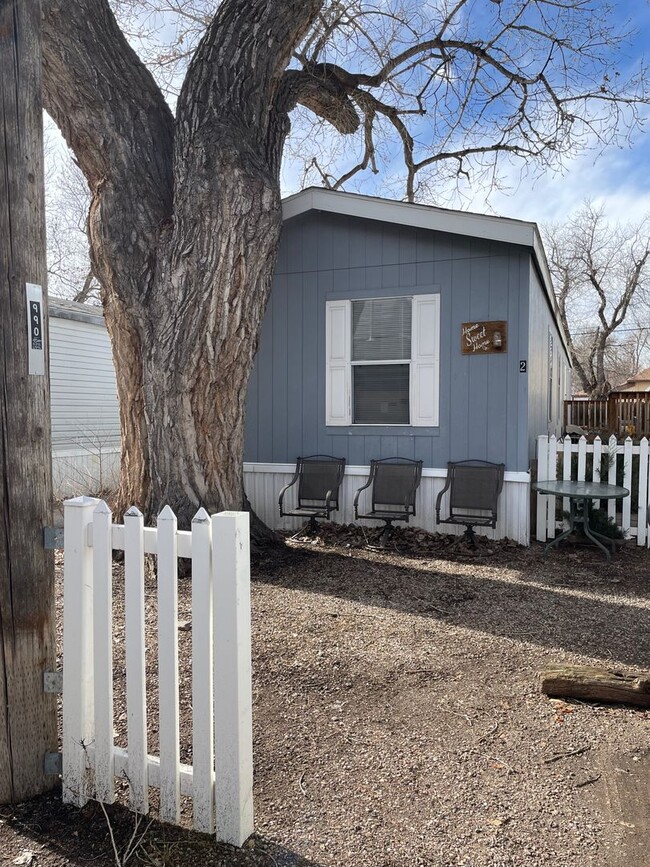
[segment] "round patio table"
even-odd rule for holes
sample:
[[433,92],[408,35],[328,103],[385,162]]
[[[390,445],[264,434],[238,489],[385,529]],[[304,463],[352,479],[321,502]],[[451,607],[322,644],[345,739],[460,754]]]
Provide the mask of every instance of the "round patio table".
[[[612,553],[615,549],[615,540],[601,534],[591,528],[589,520],[592,501],[623,498],[629,495],[629,490],[621,486],[594,482],[557,480],[555,481],[539,481],[533,484],[533,489],[539,493],[569,499],[569,528],[546,545],[544,549],[544,554],[552,547],[557,545],[572,533],[576,524],[582,524],[586,537],[604,552],[608,560],[612,558],[610,552],[602,542],[612,545]],[[581,512],[577,507],[581,502],[582,506]]]

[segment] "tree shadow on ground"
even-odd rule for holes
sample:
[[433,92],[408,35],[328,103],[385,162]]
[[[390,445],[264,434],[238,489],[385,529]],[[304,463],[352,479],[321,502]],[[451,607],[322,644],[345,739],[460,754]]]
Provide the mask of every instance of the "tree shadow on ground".
[[[431,559],[421,564],[411,559],[402,565],[375,552],[354,551],[344,555],[339,549],[297,550],[288,547],[257,566],[255,580],[411,614],[517,641],[600,659],[606,664],[647,667],[650,656],[650,610],[641,606],[634,593],[619,593],[616,585],[603,587],[597,577],[590,581],[571,582],[573,564],[567,562],[559,572],[557,562],[546,560],[543,568],[539,555],[532,568],[487,560],[477,561],[463,569],[448,561]],[[553,586],[558,577],[562,583]]]
[[[123,864],[178,865],[185,867],[321,867],[315,862],[304,858],[295,852],[255,833],[241,850],[229,845],[216,843],[213,837],[163,823],[143,816],[134,839],[136,816],[124,806],[117,804],[107,806],[105,815],[98,802],[90,801],[83,809],[63,804],[60,787],[51,792],[20,804],[0,807],[0,854],[9,862],[27,852],[32,852],[33,862],[26,860],[20,863],[33,863],[47,867],[64,864],[74,867],[118,867]],[[130,857],[125,860],[129,845],[136,841]],[[137,845],[138,835],[145,832],[141,842]]]

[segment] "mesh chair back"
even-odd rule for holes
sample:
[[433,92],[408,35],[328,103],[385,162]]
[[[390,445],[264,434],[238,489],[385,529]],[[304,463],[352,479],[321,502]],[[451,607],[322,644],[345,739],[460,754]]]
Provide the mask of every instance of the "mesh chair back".
[[300,505],[304,501],[325,501],[328,492],[332,492],[330,504],[338,508],[338,492],[344,473],[345,459],[333,458],[327,458],[325,455],[298,459],[299,482],[298,491],[298,501]]
[[373,511],[378,505],[398,507],[414,514],[416,492],[420,482],[422,462],[414,461],[396,463],[373,461],[374,476],[373,478],[372,503]]
[[504,468],[502,464],[469,461],[448,465],[451,476],[450,507],[452,515],[454,510],[487,510],[496,513],[498,497],[503,484]]

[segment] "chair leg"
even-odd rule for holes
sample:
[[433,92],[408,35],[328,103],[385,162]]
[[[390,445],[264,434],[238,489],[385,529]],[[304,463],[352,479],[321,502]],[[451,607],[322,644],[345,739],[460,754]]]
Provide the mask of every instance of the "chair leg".
[[315,517],[311,516],[309,520],[309,527],[310,531],[315,532],[317,531],[318,527]]
[[466,525],[466,530],[464,535],[467,539],[468,542],[474,550],[478,547],[476,535],[475,534],[472,525]]
[[386,521],[380,539],[380,548],[386,548],[389,539],[392,531],[392,526],[390,521]]

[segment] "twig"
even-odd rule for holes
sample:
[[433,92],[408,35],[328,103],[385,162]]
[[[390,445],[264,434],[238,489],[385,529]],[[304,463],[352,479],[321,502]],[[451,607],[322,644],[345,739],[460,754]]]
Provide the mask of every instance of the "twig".
[[477,755],[483,758],[497,763],[503,766],[507,769],[509,773],[515,774],[516,772],[509,764],[502,759],[498,757],[488,755],[479,753],[475,751]]
[[581,782],[575,784],[575,788],[580,788],[592,783],[596,782],[600,779],[602,775],[600,774],[595,777],[587,779]]
[[484,734],[478,739],[478,743],[480,743],[492,735],[497,731],[499,724],[497,720],[489,731]]
[[592,748],[588,745],[577,749],[553,756],[549,758],[544,760],[544,763],[549,764],[562,759],[583,754]]
[[303,771],[299,779],[299,786],[303,795],[306,797],[307,793],[305,788],[303,784],[303,780],[305,775],[305,771]]
[[450,708],[439,705],[439,708],[445,712],[458,716],[465,719],[472,728],[473,724],[471,719],[468,714],[458,712],[450,709]]
[[121,867],[122,862],[121,862],[118,850],[116,844],[111,823],[106,810],[103,802],[100,799],[99,803],[105,819],[109,832],[110,839],[114,854],[115,862],[117,867]]

